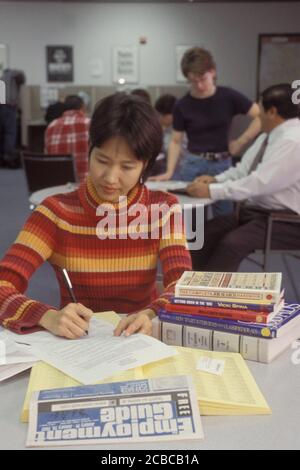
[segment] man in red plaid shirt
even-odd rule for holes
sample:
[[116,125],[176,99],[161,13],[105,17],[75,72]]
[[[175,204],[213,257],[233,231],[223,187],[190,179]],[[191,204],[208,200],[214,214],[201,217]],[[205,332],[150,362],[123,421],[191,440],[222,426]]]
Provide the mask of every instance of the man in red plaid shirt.
[[81,182],[85,177],[88,170],[88,139],[90,119],[85,115],[85,106],[82,98],[76,95],[71,95],[66,97],[65,102],[65,108],[66,110],[60,118],[54,120],[46,129],[45,142],[45,149],[48,154],[69,154],[73,155],[78,178]]

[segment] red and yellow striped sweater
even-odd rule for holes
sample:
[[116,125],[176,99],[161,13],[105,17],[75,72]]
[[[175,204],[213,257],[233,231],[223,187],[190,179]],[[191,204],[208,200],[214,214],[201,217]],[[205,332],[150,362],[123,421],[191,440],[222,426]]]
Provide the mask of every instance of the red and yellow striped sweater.
[[[107,219],[107,213],[96,213],[97,208],[101,203],[91,182],[88,178],[76,191],[47,198],[30,216],[15,242],[6,254],[0,264],[0,322],[4,327],[19,333],[28,333],[36,330],[40,319],[46,311],[53,307],[28,298],[24,295],[30,278],[35,271],[44,261],[48,261],[54,269],[59,285],[61,297],[61,307],[71,302],[59,269],[66,268],[69,274],[77,301],[97,312],[111,310],[123,313],[131,313],[148,307],[156,311],[174,290],[174,284],[184,271],[191,269],[191,261],[184,236],[178,237],[174,214],[169,211],[155,220],[149,217],[148,225],[140,224],[140,229],[145,235],[150,229],[155,230],[159,224],[161,233],[162,226],[169,221],[171,229],[170,236],[143,237],[122,239],[120,235],[126,229],[122,217],[127,214],[126,207],[117,206],[117,226],[114,237],[99,239],[99,228]],[[127,202],[129,214],[136,204],[142,204],[148,214],[153,204],[166,204],[170,207],[177,202],[174,196],[158,191],[150,191],[143,185],[138,185],[129,193]],[[162,265],[165,289],[159,298],[156,289],[156,274],[158,259]],[[137,216],[128,216],[129,225]]]

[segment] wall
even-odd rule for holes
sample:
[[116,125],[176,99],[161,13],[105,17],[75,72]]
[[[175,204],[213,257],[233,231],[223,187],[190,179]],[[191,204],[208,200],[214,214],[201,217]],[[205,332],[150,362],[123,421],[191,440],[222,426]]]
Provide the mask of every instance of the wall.
[[[106,85],[111,83],[111,49],[113,45],[137,44],[139,36],[144,35],[148,37],[148,44],[140,47],[140,60],[141,68],[140,85],[175,84],[175,45],[190,44],[204,45],[212,51],[217,62],[219,82],[240,89],[251,98],[255,98],[256,86],[257,39],[259,33],[297,32],[299,30],[300,4],[284,2],[280,3],[177,4],[138,4],[42,3],[28,3],[0,2],[0,43],[8,43],[10,67],[24,69],[28,84],[42,84],[46,83],[45,46],[59,44],[74,45],[75,84],[98,85]],[[101,57],[104,65],[104,72],[102,78],[92,78],[90,72],[90,60]]]

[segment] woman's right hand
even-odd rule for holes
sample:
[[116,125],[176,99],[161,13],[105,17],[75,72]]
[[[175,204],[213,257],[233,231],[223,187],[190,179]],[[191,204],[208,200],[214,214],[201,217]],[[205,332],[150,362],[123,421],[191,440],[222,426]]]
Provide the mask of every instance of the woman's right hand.
[[70,303],[62,309],[58,311],[54,310],[48,310],[42,317],[38,324],[56,336],[61,336],[70,339],[77,339],[87,334],[89,327],[89,322],[94,312],[83,305],[79,303]]

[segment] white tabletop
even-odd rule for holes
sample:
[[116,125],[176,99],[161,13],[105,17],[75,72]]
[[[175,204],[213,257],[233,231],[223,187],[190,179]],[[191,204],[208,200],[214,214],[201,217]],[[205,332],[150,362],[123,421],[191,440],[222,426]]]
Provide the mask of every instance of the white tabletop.
[[[170,181],[150,181],[145,183],[149,190],[158,190],[165,191],[177,189],[181,188],[185,188],[189,182],[183,181],[168,180]],[[193,206],[198,205],[206,206],[211,204],[214,202],[210,199],[206,198],[199,198],[191,197],[187,195],[175,194],[181,206],[188,204],[192,204]]]
[[[74,183],[68,183],[63,185],[46,188],[32,193],[28,201],[35,206],[39,205],[46,197],[52,196],[57,194],[66,193],[70,192],[74,190],[79,186]],[[169,189],[182,188],[186,186],[188,182],[176,181],[170,181],[158,182],[154,181],[152,182],[146,182],[147,187],[152,190],[159,190],[166,191]],[[209,199],[203,199],[190,197],[185,195],[180,195],[176,194],[180,204],[183,206],[186,204],[199,205],[210,205],[213,201]]]
[[74,191],[78,186],[78,184],[74,183],[68,183],[64,185],[55,186],[43,189],[32,193],[30,197],[29,198],[29,202],[35,206],[41,204],[44,199],[50,196],[53,196],[59,194],[63,194]]
[[[202,417],[205,436],[204,441],[184,441],[142,444],[127,444],[88,446],[71,447],[77,449],[118,450],[149,449],[161,449],[162,453],[165,449],[215,449],[300,449],[300,433],[299,429],[300,417],[300,365],[293,365],[291,358],[293,350],[289,350],[271,364],[267,365],[248,361],[248,365],[253,375],[272,410],[273,414],[264,416],[216,417]],[[0,384],[0,449],[24,449],[27,431],[27,425],[20,422],[20,415],[29,377],[29,372],[25,372]]]

